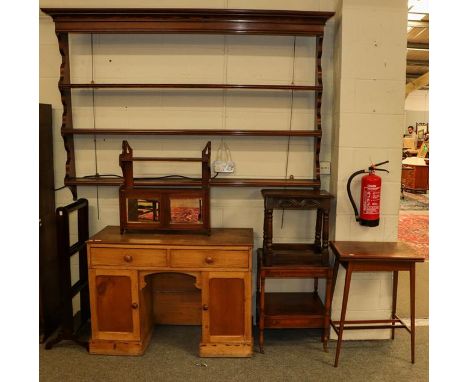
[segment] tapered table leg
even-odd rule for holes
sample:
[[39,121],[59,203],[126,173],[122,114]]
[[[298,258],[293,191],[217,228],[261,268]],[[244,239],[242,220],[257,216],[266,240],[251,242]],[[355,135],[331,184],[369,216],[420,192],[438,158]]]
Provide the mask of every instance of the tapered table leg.
[[[398,271],[394,271],[393,274],[393,287],[392,306],[392,314],[391,318],[394,319],[396,318],[396,309],[397,299],[398,279]],[[392,340],[394,339],[395,331],[394,327],[393,329],[392,327]],[[396,325],[394,324],[396,323],[392,322],[392,326]]]
[[412,262],[410,270],[410,305],[411,325],[411,362],[415,364],[415,263]]
[[343,295],[341,315],[340,319],[338,337],[337,345],[336,349],[335,362],[334,366],[337,367],[340,353],[343,333],[344,329],[344,325],[346,314],[347,305],[349,293],[351,277],[352,273],[352,264],[348,264],[346,271],[344,290]]
[[337,275],[339,270],[339,262],[335,257],[334,266],[332,280],[331,298],[332,300],[333,298],[334,292],[336,284]]

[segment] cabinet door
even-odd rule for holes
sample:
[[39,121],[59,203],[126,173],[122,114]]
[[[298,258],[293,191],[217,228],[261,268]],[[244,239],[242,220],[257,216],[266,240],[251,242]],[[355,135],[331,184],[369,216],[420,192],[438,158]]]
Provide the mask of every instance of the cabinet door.
[[246,272],[206,272],[203,276],[202,305],[202,341],[206,343],[219,342],[245,342],[251,340],[251,280],[250,273]]
[[408,165],[404,165],[402,169],[402,179],[401,181],[404,186],[408,188],[414,188],[415,186],[415,167],[413,166]]
[[92,339],[97,340],[140,340],[138,281],[137,271],[127,270],[112,270],[90,269],[89,274],[91,313]]

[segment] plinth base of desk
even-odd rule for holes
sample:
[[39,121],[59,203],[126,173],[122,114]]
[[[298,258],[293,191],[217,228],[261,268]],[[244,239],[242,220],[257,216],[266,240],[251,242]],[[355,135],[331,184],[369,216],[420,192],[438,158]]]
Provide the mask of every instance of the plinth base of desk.
[[105,340],[90,340],[89,345],[89,354],[110,355],[115,355],[136,356],[143,355],[145,351],[148,346],[151,339],[151,332],[144,341],[127,341]]
[[253,353],[253,343],[241,343],[237,344],[233,343],[201,343],[199,349],[199,356],[202,357],[251,357]]

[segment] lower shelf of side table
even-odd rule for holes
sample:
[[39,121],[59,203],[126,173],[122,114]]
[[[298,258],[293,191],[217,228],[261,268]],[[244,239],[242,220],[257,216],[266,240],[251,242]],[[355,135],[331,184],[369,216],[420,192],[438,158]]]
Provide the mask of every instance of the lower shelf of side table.
[[265,293],[265,313],[264,328],[324,328],[325,309],[323,304],[317,293],[313,292],[296,292],[292,293]]

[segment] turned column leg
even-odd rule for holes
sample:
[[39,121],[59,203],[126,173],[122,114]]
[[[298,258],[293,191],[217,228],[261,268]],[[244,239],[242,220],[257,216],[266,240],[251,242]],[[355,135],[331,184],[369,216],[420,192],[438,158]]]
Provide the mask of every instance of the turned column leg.
[[[392,307],[392,314],[391,318],[394,320],[396,317],[397,294],[398,284],[398,271],[394,271],[393,274],[393,288]],[[395,332],[395,328],[392,328],[392,341],[394,338]],[[395,322],[392,322],[392,326],[395,326]]]
[[410,269],[410,305],[411,325],[411,362],[415,364],[415,263],[413,262]]
[[336,350],[335,361],[334,367],[337,367],[340,353],[343,333],[344,329],[344,325],[346,314],[347,305],[349,293],[350,284],[352,271],[352,264],[348,264],[346,271],[345,282],[343,296],[342,305],[341,316],[339,324],[338,338]]
[[265,261],[266,265],[272,265],[272,256],[273,258],[272,250],[272,246],[273,224],[273,209],[265,209],[264,222],[264,253]]
[[329,239],[329,211],[324,209],[323,213],[323,217],[322,236],[322,260],[324,264],[328,264],[329,262],[329,255],[328,251]]
[[314,245],[317,247],[322,248],[322,227],[323,213],[321,209],[318,209],[317,212],[316,222],[315,233],[315,238]]

